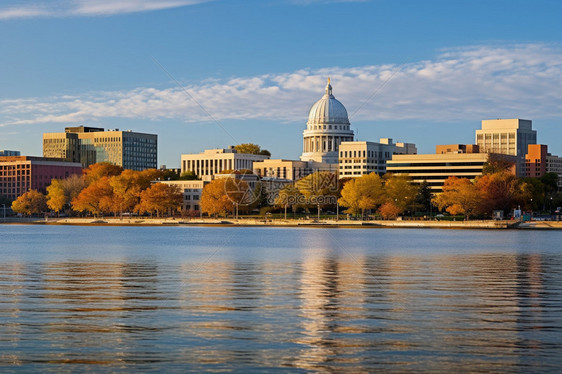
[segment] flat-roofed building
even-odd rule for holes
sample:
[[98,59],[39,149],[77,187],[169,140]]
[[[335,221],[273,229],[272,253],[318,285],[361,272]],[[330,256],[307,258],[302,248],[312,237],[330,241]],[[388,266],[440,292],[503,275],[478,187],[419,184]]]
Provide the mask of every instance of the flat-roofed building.
[[479,145],[471,144],[466,145],[464,144],[450,144],[448,145],[436,145],[436,154],[459,153],[480,153]]
[[254,173],[261,178],[284,179],[294,181],[296,181],[310,174],[313,170],[309,168],[309,163],[304,161],[289,160],[281,159],[269,159],[261,161],[255,162],[254,161],[253,168]]
[[157,168],[157,135],[153,134],[140,133],[131,131],[107,130],[95,127],[77,126],[79,127],[66,127],[64,133],[43,133],[43,157],[55,157],[67,161],[80,162],[84,168],[98,162],[109,162],[127,169],[138,170],[153,169]]
[[19,156],[21,155],[20,151],[8,150],[0,150],[0,156]]
[[253,163],[269,159],[270,156],[252,154],[238,153],[235,148],[232,146],[226,149],[209,149],[197,154],[181,154],[181,172],[191,171],[204,180],[211,180],[213,176],[226,170],[240,170],[244,169],[253,170]]
[[386,174],[386,169],[387,161],[391,159],[394,154],[416,154],[417,150],[414,144],[410,143],[393,143],[392,138],[381,138],[379,143],[375,142],[361,141],[341,142],[339,149],[339,178],[352,177],[357,177],[374,172],[380,175]]
[[82,174],[82,168],[80,163],[67,162],[57,159],[40,157],[24,156],[0,156],[0,195],[5,197],[10,200],[14,200],[25,193],[32,189],[45,193],[47,185],[50,185],[52,179],[63,179],[75,174]]
[[530,144],[526,155],[525,156],[525,177],[541,177],[548,173],[554,173],[558,175],[558,190],[562,189],[562,158],[558,156],[548,153],[548,146],[543,144]]
[[483,174],[485,164],[495,159],[501,159],[515,162],[515,156],[487,154],[489,153],[448,153],[446,154],[429,154],[407,155],[394,155],[391,160],[387,161],[387,172],[398,174],[406,174],[410,176],[414,183],[422,183],[426,181],[433,192],[436,193],[442,192],[442,187],[446,179],[451,176],[463,178],[473,179]]
[[537,135],[535,130],[532,129],[532,121],[521,119],[497,119],[495,120],[483,120],[481,129],[476,131],[476,144],[480,147],[480,151],[486,153],[492,153],[510,155],[516,157],[517,173],[518,177],[524,175],[525,165],[525,156],[529,144],[536,144]]

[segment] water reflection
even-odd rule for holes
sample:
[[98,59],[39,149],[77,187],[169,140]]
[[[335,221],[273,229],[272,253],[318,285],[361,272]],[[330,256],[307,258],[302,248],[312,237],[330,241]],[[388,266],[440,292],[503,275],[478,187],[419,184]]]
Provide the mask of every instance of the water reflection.
[[[562,364],[560,343],[562,304],[562,263],[560,254],[549,252],[501,251],[404,253],[387,247],[379,250],[367,236],[360,246],[342,247],[316,231],[297,240],[293,249],[283,243],[284,256],[279,255],[279,248],[264,247],[264,237],[242,247],[224,248],[224,253],[213,258],[190,255],[190,246],[178,246],[173,252],[174,260],[143,255],[110,261],[96,260],[32,261],[27,258],[0,264],[0,365],[23,365],[36,371],[57,370],[64,364],[82,368],[108,367],[112,370],[227,370],[232,368],[261,372],[269,369],[307,372],[352,370],[357,371],[543,371],[554,370]],[[352,243],[361,234],[343,232]]]

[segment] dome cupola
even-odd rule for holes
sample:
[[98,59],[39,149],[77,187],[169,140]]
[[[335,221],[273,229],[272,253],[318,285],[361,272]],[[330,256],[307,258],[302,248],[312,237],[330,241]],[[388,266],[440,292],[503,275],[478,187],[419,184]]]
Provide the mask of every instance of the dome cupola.
[[349,124],[348,114],[343,104],[334,97],[332,93],[332,87],[329,79],[326,87],[324,96],[313,105],[309,112],[308,123],[309,125],[330,124]]

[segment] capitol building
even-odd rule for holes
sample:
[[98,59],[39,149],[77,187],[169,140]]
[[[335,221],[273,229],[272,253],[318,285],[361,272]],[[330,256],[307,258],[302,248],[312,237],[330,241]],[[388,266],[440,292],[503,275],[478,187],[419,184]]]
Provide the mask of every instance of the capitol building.
[[350,124],[347,111],[343,104],[335,98],[332,92],[332,87],[328,78],[324,96],[313,105],[309,112],[307,127],[303,133],[303,152],[300,158],[301,161],[311,161],[319,163],[338,164],[338,151],[339,147],[342,142],[350,142],[354,140],[354,132],[350,128]]

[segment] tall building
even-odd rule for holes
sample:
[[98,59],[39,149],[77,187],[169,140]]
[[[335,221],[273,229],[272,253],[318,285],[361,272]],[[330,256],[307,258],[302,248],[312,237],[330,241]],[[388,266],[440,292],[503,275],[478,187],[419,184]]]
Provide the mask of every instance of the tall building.
[[525,167],[525,156],[529,144],[536,144],[536,131],[532,129],[532,121],[521,119],[498,119],[494,120],[482,120],[482,129],[476,131],[476,143],[479,147],[481,152],[502,154],[516,156],[517,175],[523,175]]
[[157,135],[128,131],[106,130],[102,128],[80,126],[76,127],[66,127],[64,133],[43,133],[43,157],[53,157],[72,162],[80,162],[84,168],[98,162],[109,162],[127,169],[138,170],[157,168]]
[[269,156],[252,154],[238,153],[235,148],[232,146],[226,149],[210,149],[197,154],[181,154],[181,172],[191,171],[204,180],[208,180],[213,179],[213,176],[225,170],[239,170],[244,169],[253,170],[253,163],[269,159]]
[[380,175],[386,174],[386,162],[391,159],[394,154],[417,154],[417,149],[413,143],[393,143],[392,138],[381,138],[379,143],[375,142],[362,141],[342,142],[339,148],[339,178],[350,177],[357,177],[374,172]]
[[0,156],[19,156],[21,155],[20,151],[6,150],[0,150]]
[[353,141],[354,137],[354,133],[350,128],[350,123],[348,117],[347,111],[341,102],[340,102],[332,95],[332,87],[328,78],[325,94],[322,98],[315,103],[310,110],[306,129],[303,133],[303,152],[300,158],[303,161],[314,161],[320,163],[337,164],[339,145],[345,141]]
[[40,157],[20,156],[2,156],[0,159],[0,196],[4,196],[10,200],[14,200],[25,193],[32,189],[45,193],[48,186],[53,178],[63,179],[68,177],[73,174],[82,174],[82,164],[62,161],[58,159]]

